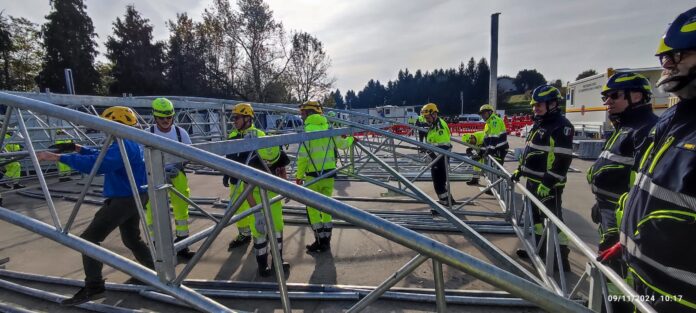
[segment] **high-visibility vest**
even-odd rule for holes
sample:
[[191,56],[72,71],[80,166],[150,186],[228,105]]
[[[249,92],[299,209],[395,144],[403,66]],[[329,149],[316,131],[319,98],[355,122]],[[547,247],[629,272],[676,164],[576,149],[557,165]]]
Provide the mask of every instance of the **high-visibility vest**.
[[[343,138],[339,137],[327,137],[306,141],[301,143],[298,151],[296,178],[303,179],[308,175],[314,177],[319,176],[325,172],[336,168],[336,159],[337,153],[336,148],[345,149],[353,142],[352,137]],[[312,114],[305,119],[304,124],[304,128],[305,132],[311,132],[328,130],[329,126],[326,117],[320,114]]]

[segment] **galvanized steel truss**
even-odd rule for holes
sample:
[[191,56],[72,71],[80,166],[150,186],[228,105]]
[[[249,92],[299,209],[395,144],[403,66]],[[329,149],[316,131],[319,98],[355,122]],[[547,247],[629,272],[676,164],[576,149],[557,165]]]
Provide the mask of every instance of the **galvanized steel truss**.
[[[36,150],[23,116],[27,112],[57,119],[73,128],[74,138],[103,143],[101,147],[108,147],[113,139],[118,144],[123,157],[127,160],[122,139],[132,140],[145,145],[150,203],[153,208],[154,230],[156,245],[150,245],[156,264],[156,272],[151,271],[108,250],[84,241],[68,232],[96,170],[91,172],[67,223],[63,226],[56,213],[44,178],[46,169],[35,171],[52,216],[53,225],[45,224],[0,207],[0,218],[51,239],[112,266],[199,310],[210,311],[232,311],[200,293],[181,284],[224,227],[259,210],[263,210],[268,229],[273,229],[270,217],[270,203],[288,198],[325,211],[347,222],[412,249],[419,254],[349,310],[356,313],[386,292],[403,277],[428,259],[432,259],[436,284],[435,301],[439,312],[444,312],[449,298],[445,293],[441,265],[447,264],[549,311],[583,312],[589,310],[570,299],[562,277],[560,287],[549,270],[553,265],[544,265],[536,254],[533,259],[540,278],[529,272],[491,243],[470,225],[455,214],[463,205],[454,208],[441,205],[413,184],[434,162],[426,166],[420,157],[397,151],[409,146],[434,152],[456,163],[450,174],[471,174],[470,166],[481,167],[491,183],[486,189],[493,190],[501,206],[501,215],[507,217],[526,248],[534,254],[534,243],[529,241],[529,223],[519,224],[519,220],[529,209],[521,211],[515,206],[515,186],[523,193],[524,202],[532,201],[548,214],[548,210],[528,191],[518,184],[513,184],[508,173],[492,160],[486,166],[466,157],[381,129],[390,122],[383,120],[384,125],[366,125],[334,118],[328,120],[346,127],[311,133],[299,133],[277,130],[282,135],[251,139],[231,145],[223,141],[205,141],[226,138],[228,123],[227,111],[235,101],[198,98],[177,98],[177,119],[180,123],[190,121],[188,131],[199,134],[196,138],[203,142],[190,146],[169,140],[96,117],[96,107],[123,105],[139,109],[149,108],[150,99],[32,94],[14,95],[0,92],[0,103],[9,106],[1,135],[11,123],[10,114],[16,109],[18,126],[21,131],[34,169],[42,168],[35,156]],[[379,136],[365,138],[341,156],[342,166],[335,170],[350,177],[372,183],[426,204],[438,212],[500,267],[491,265],[413,231],[331,198],[324,197],[274,176],[225,159],[225,154],[281,145],[296,145],[311,139],[353,134],[358,131],[369,132]],[[244,195],[252,191],[249,185],[278,193],[277,197],[270,199],[262,196],[262,203],[240,215],[233,215],[241,201],[228,204],[224,214],[220,216],[205,211],[192,200],[179,195],[207,218],[215,222],[214,226],[191,236],[186,240],[173,244],[167,192],[174,189],[164,179],[163,165],[173,159],[185,159],[247,182]],[[594,260],[593,252],[557,218],[549,216],[547,224],[550,248],[558,250],[555,227],[569,235],[571,241],[588,258],[595,285],[603,286],[600,271],[629,295],[636,295],[614,272]],[[194,257],[178,275],[174,269],[174,253],[199,240],[205,240]],[[290,310],[290,298],[280,264],[275,264],[281,302],[286,313]],[[257,112],[277,112],[286,116],[297,113],[296,109],[286,105],[261,104],[253,103]],[[371,166],[378,167],[398,182],[396,187],[367,172]],[[275,236],[270,236],[273,261],[280,260]],[[87,128],[107,134],[106,138],[86,135]],[[145,292],[140,289],[142,295],[167,301],[167,296]],[[40,131],[45,132],[56,128],[44,120]],[[595,291],[589,307],[597,312],[597,299]],[[137,195],[132,172],[128,167],[133,193]],[[349,111],[333,110],[338,112],[358,116],[362,114]],[[82,107],[91,115],[68,108]],[[640,310],[650,312],[650,308],[638,303]],[[409,169],[409,178],[401,173],[404,168]],[[555,254],[549,253],[546,261],[551,261]],[[485,191],[466,201],[471,202]],[[137,202],[141,213],[144,204]],[[52,105],[49,101],[67,107]]]

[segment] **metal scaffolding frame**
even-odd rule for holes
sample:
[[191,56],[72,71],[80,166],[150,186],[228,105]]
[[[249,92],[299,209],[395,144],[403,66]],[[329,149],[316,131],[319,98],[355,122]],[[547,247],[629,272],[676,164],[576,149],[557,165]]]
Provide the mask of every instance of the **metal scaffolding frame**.
[[[12,113],[16,110],[17,121],[53,220],[52,226],[0,207],[0,218],[51,239],[112,266],[167,294],[140,293],[144,296],[171,302],[174,298],[202,311],[234,311],[181,284],[225,226],[262,209],[269,229],[273,229],[270,217],[270,203],[287,198],[317,208],[358,227],[414,250],[418,255],[352,307],[350,312],[358,312],[377,299],[419,265],[431,258],[436,283],[435,298],[438,312],[444,312],[450,297],[445,293],[441,265],[446,264],[549,311],[582,312],[600,310],[603,274],[629,296],[636,295],[613,271],[596,261],[592,251],[528,191],[521,184],[513,184],[508,172],[493,160],[483,165],[469,158],[381,129],[391,121],[380,119],[386,124],[366,125],[329,117],[329,121],[345,127],[310,133],[290,133],[246,140],[232,145],[223,141],[207,141],[190,146],[151,134],[147,131],[104,120],[96,116],[96,107],[123,105],[139,108],[149,108],[150,99],[34,94],[0,93],[0,103],[8,106],[0,138],[4,137]],[[24,111],[64,121],[74,128],[76,136],[83,136],[94,142],[101,141],[105,148],[114,140],[127,160],[122,140],[127,139],[145,145],[150,200],[153,210],[155,248],[151,238],[147,238],[157,268],[154,272],[108,250],[85,241],[68,232],[96,171],[92,171],[67,223],[63,226],[56,213],[44,174],[35,155],[36,150],[23,117]],[[499,266],[494,266],[418,233],[342,202],[305,189],[319,178],[299,186],[264,172],[227,160],[223,155],[279,145],[297,145],[311,139],[349,135],[357,132],[369,132],[378,136],[365,137],[341,157],[343,164],[336,172],[387,188],[391,191],[425,203],[447,220]],[[397,152],[405,147],[429,150],[458,163],[448,175],[467,174],[467,168],[474,166],[481,168],[491,183],[487,188],[493,191],[501,207],[501,212],[512,224],[514,230],[532,256],[538,277],[513,260],[455,214],[464,206],[454,207],[441,205],[413,184],[434,162],[424,166],[420,158]],[[195,205],[196,201],[185,199],[216,225],[177,243],[173,244],[167,192],[173,188],[165,182],[163,165],[173,159],[184,159],[249,183],[243,193],[248,194],[254,186],[279,194],[271,200],[262,192],[262,203],[238,216],[233,215],[245,196],[241,196],[236,203],[228,203],[225,214],[216,216]],[[571,241],[587,257],[593,286],[588,309],[572,299],[577,288],[568,293],[561,274],[560,288],[553,275],[553,257],[560,258],[556,236],[556,228],[566,233]],[[188,97],[177,100],[177,115],[190,120],[199,129],[202,140],[225,139],[227,130],[227,111],[236,101]],[[519,219],[531,212],[526,205],[521,211],[515,205],[515,188],[522,192],[524,203],[533,202],[547,215],[547,234],[550,246],[546,264],[535,254],[534,240],[529,240],[530,221],[520,224]],[[188,265],[177,275],[174,269],[174,253],[199,240],[205,240]],[[275,264],[278,290],[284,311],[290,312],[290,298],[280,264]],[[287,105],[253,103],[255,110],[285,114],[296,114],[298,110]],[[389,174],[387,179],[396,179],[398,186],[393,186],[370,174],[367,160]],[[274,235],[269,237],[274,263],[280,260]],[[190,115],[202,109],[209,120],[198,123]],[[86,129],[96,130],[106,134],[105,140],[95,140],[104,137],[86,136]],[[420,169],[417,174],[407,177],[398,170],[411,167]],[[653,312],[645,303],[634,302],[642,312]],[[133,193],[137,194],[132,172],[128,167]],[[362,115],[353,111],[333,110],[342,113]],[[88,107],[87,113],[72,108]],[[219,127],[209,126],[217,123],[210,120],[219,120]],[[137,200],[141,214],[144,205]],[[466,202],[473,202],[484,191]]]

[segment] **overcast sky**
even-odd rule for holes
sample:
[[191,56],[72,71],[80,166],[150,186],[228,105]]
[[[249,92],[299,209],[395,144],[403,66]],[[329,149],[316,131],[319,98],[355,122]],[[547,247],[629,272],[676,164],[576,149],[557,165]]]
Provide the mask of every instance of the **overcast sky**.
[[[471,58],[489,57],[490,14],[500,11],[499,75],[515,75],[520,69],[537,69],[548,79],[573,80],[578,73],[590,68],[602,72],[608,67],[620,68],[658,66],[657,59],[653,56],[659,38],[668,24],[680,13],[695,5],[693,0],[650,1],[646,0],[519,1],[441,0],[266,0],[274,12],[274,16],[284,24],[287,30],[301,30],[313,34],[323,42],[333,62],[331,74],[337,78],[336,86],[345,95],[347,89],[361,90],[369,79],[374,78],[384,82],[395,79],[399,69],[407,68],[412,71],[455,67]],[[199,20],[202,11],[211,5],[212,0],[85,0],[87,10],[95,25],[101,50],[116,17],[124,14],[126,5],[134,3],[137,10],[154,25],[154,39],[165,40],[169,36],[164,22],[175,18],[177,12],[187,12],[189,16]],[[0,10],[4,10],[6,15],[21,16],[40,24],[44,23],[50,8],[48,0],[0,0]]]

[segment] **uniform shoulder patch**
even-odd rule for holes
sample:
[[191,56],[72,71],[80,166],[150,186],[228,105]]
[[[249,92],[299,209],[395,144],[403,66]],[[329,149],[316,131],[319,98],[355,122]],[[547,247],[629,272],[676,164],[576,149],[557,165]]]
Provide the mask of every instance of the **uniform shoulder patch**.
[[692,143],[684,143],[679,146],[679,147],[687,150],[694,151],[696,150],[696,144]]
[[566,136],[570,136],[572,133],[572,127],[567,127],[566,125],[563,130],[563,134]]

